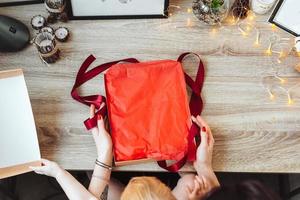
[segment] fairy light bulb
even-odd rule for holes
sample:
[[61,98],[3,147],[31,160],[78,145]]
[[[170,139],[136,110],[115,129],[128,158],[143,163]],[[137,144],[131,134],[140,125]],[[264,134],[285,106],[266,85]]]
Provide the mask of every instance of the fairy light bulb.
[[275,96],[269,88],[267,88],[267,89],[269,96],[270,100],[274,100],[275,98]]
[[271,27],[272,31],[276,31],[277,29],[276,25],[275,24],[271,24]]
[[292,100],[291,96],[289,92],[287,93],[288,97],[288,104],[290,105],[294,103],[293,98]]
[[258,47],[260,44],[260,33],[257,29],[256,39],[254,43],[254,46]]
[[216,35],[217,31],[217,29],[216,28],[212,28],[211,31],[211,35]]
[[253,21],[255,17],[255,15],[251,12],[249,12],[248,19],[251,21]]
[[282,51],[280,51],[279,56],[279,58],[283,58],[287,55]]
[[269,56],[272,55],[272,49],[271,51],[272,47],[272,43],[270,43],[267,50],[266,49],[265,54]]
[[188,8],[187,11],[187,13],[192,13],[192,8]]

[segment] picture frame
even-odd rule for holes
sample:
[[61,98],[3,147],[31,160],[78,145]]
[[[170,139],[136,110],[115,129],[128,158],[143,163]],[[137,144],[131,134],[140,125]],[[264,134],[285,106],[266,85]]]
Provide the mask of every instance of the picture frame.
[[[87,1],[73,0],[67,0],[67,10],[68,16],[70,20],[82,20],[105,19],[130,19],[153,18],[165,18],[168,16],[168,12],[169,0],[117,0],[112,1],[104,0],[91,0]],[[141,5],[143,2],[148,4],[138,8],[138,5]],[[152,5],[153,10],[150,9]],[[84,4],[85,6],[80,5]],[[151,2],[151,6],[149,2]]]
[[299,19],[298,21],[296,20],[300,18],[300,1],[298,0],[279,0],[274,9],[268,21],[273,24],[291,34],[297,37],[300,36],[300,28]]
[[14,6],[23,5],[38,4],[45,2],[42,0],[0,0],[0,7]]

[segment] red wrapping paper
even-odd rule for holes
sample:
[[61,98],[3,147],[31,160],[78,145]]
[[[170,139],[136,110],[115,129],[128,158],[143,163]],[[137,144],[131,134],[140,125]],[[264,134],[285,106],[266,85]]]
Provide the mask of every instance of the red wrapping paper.
[[188,146],[187,138],[191,124],[190,119],[190,113],[183,70],[180,62],[169,60],[156,61],[133,64],[129,63],[116,64],[105,73],[105,82],[108,113],[111,129],[111,134],[114,147],[114,157],[116,161],[121,161],[136,160],[145,158],[149,158],[157,160],[179,160],[186,154]]

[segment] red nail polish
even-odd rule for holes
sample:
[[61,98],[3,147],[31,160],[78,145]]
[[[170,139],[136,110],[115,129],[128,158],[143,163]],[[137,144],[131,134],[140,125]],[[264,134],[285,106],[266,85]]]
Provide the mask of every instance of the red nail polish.
[[99,120],[103,119],[102,118],[102,117],[99,113],[97,116],[98,121]]
[[203,133],[204,132],[206,132],[206,127],[204,125],[202,128]]

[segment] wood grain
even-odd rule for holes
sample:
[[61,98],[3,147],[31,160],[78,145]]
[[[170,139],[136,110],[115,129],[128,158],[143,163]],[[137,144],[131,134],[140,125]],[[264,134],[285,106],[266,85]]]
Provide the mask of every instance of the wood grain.
[[[185,9],[191,7],[191,1],[187,0],[182,1],[174,0],[170,4],[180,5],[183,10],[174,10],[172,17],[165,19],[105,20],[71,21],[65,24],[55,23],[54,27],[65,26],[71,30],[70,42],[58,44],[61,51],[61,59],[56,63],[50,66],[44,65],[39,58],[35,46],[30,46],[19,53],[0,53],[0,70],[6,70],[18,68],[23,69],[31,100],[38,131],[42,156],[56,161],[67,169],[93,169],[96,152],[91,134],[85,130],[82,123],[88,116],[88,108],[76,102],[71,98],[70,93],[78,68],[86,57],[91,54],[97,57],[96,64],[128,57],[135,57],[141,60],[176,59],[179,54],[186,51],[191,51],[201,54],[206,66],[206,77],[203,95],[205,106],[203,117],[210,125],[216,140],[214,154],[213,166],[215,171],[240,172],[300,172],[300,115],[299,90],[295,90],[292,95],[297,99],[293,105],[288,105],[286,96],[278,91],[278,96],[275,101],[270,101],[267,93],[262,84],[262,77],[267,76],[271,71],[272,63],[268,57],[263,54],[268,45],[268,37],[274,33],[287,38],[292,37],[277,29],[273,31],[271,27],[266,21],[268,16],[258,16],[256,20],[257,27],[261,30],[262,44],[258,47],[252,46],[255,39],[254,35],[244,38],[238,31],[236,26],[226,26],[216,33],[212,33],[212,28],[201,24],[192,14],[186,13]],[[29,26],[31,17],[37,14],[47,15],[43,5],[32,5],[12,7],[0,8],[0,13],[18,18]],[[104,94],[102,75],[81,88],[86,94],[99,93]],[[119,167],[115,170],[126,171],[163,171],[154,163],[147,163],[138,165]],[[196,61],[192,58],[185,63],[185,71],[194,76],[196,69]],[[299,74],[290,66],[286,66],[285,76],[293,77],[292,81],[297,81]],[[184,167],[182,171],[193,171],[193,167],[189,164]],[[191,27],[186,26],[188,18],[190,18]],[[31,30],[32,36],[36,32]]]

